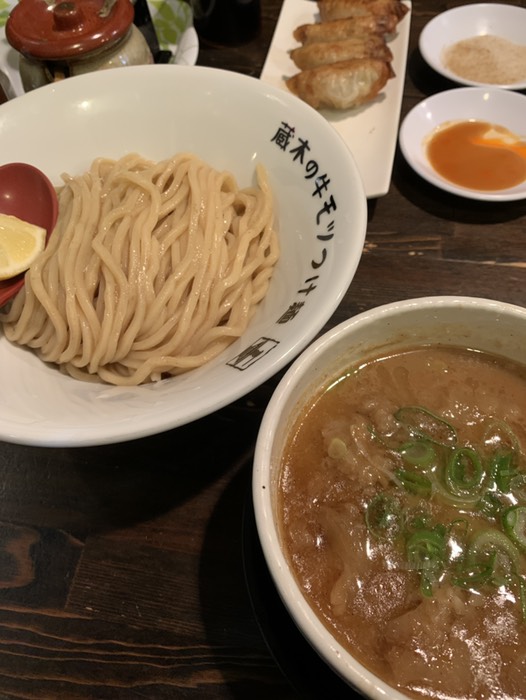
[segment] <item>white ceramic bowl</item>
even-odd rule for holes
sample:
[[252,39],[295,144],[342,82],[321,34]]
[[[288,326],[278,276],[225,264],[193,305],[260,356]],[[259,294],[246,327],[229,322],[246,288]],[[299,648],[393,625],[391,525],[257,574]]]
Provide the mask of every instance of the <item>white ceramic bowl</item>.
[[[460,77],[447,68],[444,62],[444,52],[451,46],[459,41],[478,36],[493,35],[522,46],[526,46],[526,35],[524,29],[526,22],[526,9],[512,5],[492,3],[465,4],[446,11],[436,16],[424,27],[419,38],[419,49],[426,62],[437,72],[450,80],[466,85],[481,86],[486,84]],[[526,79],[525,81],[503,84],[493,84],[491,86],[517,90],[526,88]]]
[[289,613],[310,644],[335,672],[351,685],[373,700],[403,700],[406,696],[385,684],[354,659],[334,638],[313,611],[302,594],[282,549],[276,519],[276,501],[280,459],[290,425],[329,378],[337,376],[338,371],[363,360],[373,358],[386,349],[390,351],[419,344],[434,343],[467,346],[503,356],[523,363],[526,343],[526,310],[520,307],[486,299],[444,296],[415,299],[391,303],[360,314],[342,323],[319,338],[297,359],[282,379],[268,405],[261,424],[255,451],[253,478],[253,497],[257,529],[266,561],[278,591]]
[[447,180],[438,174],[431,165],[426,154],[426,142],[435,129],[444,123],[467,120],[479,120],[503,126],[521,138],[526,138],[526,96],[521,94],[496,88],[484,88],[466,87],[439,92],[425,99],[414,107],[405,117],[400,128],[399,141],[402,152],[407,161],[418,174],[437,187],[457,195],[468,198],[487,201],[504,201],[519,200],[526,197],[526,180],[512,188],[495,191],[486,191],[474,190],[459,186]]
[[[193,152],[218,168],[232,170],[240,185],[252,183],[258,161],[266,166],[275,195],[282,252],[270,288],[245,334],[212,363],[180,376],[132,389],[76,381],[43,364],[33,353],[12,345],[0,334],[0,440],[43,445],[88,445],[117,442],[171,429],[212,412],[246,394],[286,365],[312,340],[332,314],[350,284],[362,253],[366,224],[366,201],[362,183],[350,151],[324,118],[292,95],[240,74],[199,67],[157,65],[100,71],[46,86],[3,105],[0,114],[0,161],[26,161],[42,169],[54,183],[59,183],[61,172],[82,173],[96,156],[118,157],[132,150],[152,159],[161,159],[181,151]],[[309,148],[300,156],[294,151],[304,140]]]

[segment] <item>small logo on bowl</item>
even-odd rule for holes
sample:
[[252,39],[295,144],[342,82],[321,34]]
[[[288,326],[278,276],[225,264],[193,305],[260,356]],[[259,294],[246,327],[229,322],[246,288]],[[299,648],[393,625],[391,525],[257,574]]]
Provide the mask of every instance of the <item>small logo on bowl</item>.
[[279,344],[279,341],[265,337],[261,337],[231,360],[226,363],[227,365],[239,370],[244,371],[265,356]]

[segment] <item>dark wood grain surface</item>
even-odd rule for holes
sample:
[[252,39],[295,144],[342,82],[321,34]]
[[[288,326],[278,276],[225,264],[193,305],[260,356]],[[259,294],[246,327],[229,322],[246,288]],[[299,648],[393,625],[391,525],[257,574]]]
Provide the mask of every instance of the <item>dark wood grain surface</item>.
[[[259,552],[250,509],[251,460],[258,427],[267,402],[278,381],[279,376],[227,408],[183,428],[138,441],[99,448],[43,449],[0,443],[0,698],[110,699],[291,700],[302,696],[327,700],[356,697],[333,677],[300,638],[277,599]],[[486,204],[444,194],[416,176],[397,152],[389,194],[369,204],[369,222],[364,252],[355,279],[327,327],[383,302],[423,295],[444,294],[480,295],[526,306],[526,203]],[[425,66],[416,48],[421,29],[435,14],[462,3],[439,0],[414,0],[410,44],[402,116],[423,97],[451,86]],[[262,0],[262,31],[252,43],[231,49],[202,46],[198,62],[259,77],[281,6],[281,0]]]

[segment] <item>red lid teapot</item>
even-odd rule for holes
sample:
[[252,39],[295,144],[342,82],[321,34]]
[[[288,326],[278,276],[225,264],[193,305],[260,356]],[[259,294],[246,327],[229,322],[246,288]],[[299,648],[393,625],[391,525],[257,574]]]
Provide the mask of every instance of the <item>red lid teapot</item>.
[[21,0],[10,13],[5,28],[7,41],[20,53],[20,74],[23,87],[27,91],[60,79],[96,70],[122,66],[153,63],[152,54],[140,30],[133,24],[134,8],[130,0],[64,0],[56,2],[52,0]]

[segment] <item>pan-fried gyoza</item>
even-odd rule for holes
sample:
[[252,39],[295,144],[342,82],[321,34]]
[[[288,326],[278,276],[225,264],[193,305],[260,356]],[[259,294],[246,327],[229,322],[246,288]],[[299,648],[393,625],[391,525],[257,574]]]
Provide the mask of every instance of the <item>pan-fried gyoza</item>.
[[316,109],[324,108],[341,109],[347,109],[358,106],[372,99],[382,90],[389,78],[393,77],[393,71],[389,62],[376,59],[351,59],[304,70],[288,79],[286,83],[289,89],[296,95]]
[[302,44],[342,40],[358,34],[389,34],[395,31],[398,21],[395,14],[381,16],[369,14],[363,16],[331,21],[299,25],[293,32],[294,39]]
[[393,56],[388,44],[400,21],[408,11],[409,7],[400,0],[317,0],[320,21],[296,27],[292,36],[301,45],[290,49],[290,58],[301,72],[284,79],[289,90],[316,109],[326,108],[345,110],[373,101],[394,75],[391,63]]
[[400,2],[400,0],[318,0],[317,4],[320,16],[322,22],[371,14],[380,16],[391,15],[395,15],[400,21],[408,10],[407,6]]
[[388,62],[392,61],[392,53],[382,37],[376,34],[366,34],[362,35],[355,35],[344,40],[319,43],[311,43],[291,50],[290,55],[297,67],[303,70],[319,66],[357,58],[371,58],[378,59]]

